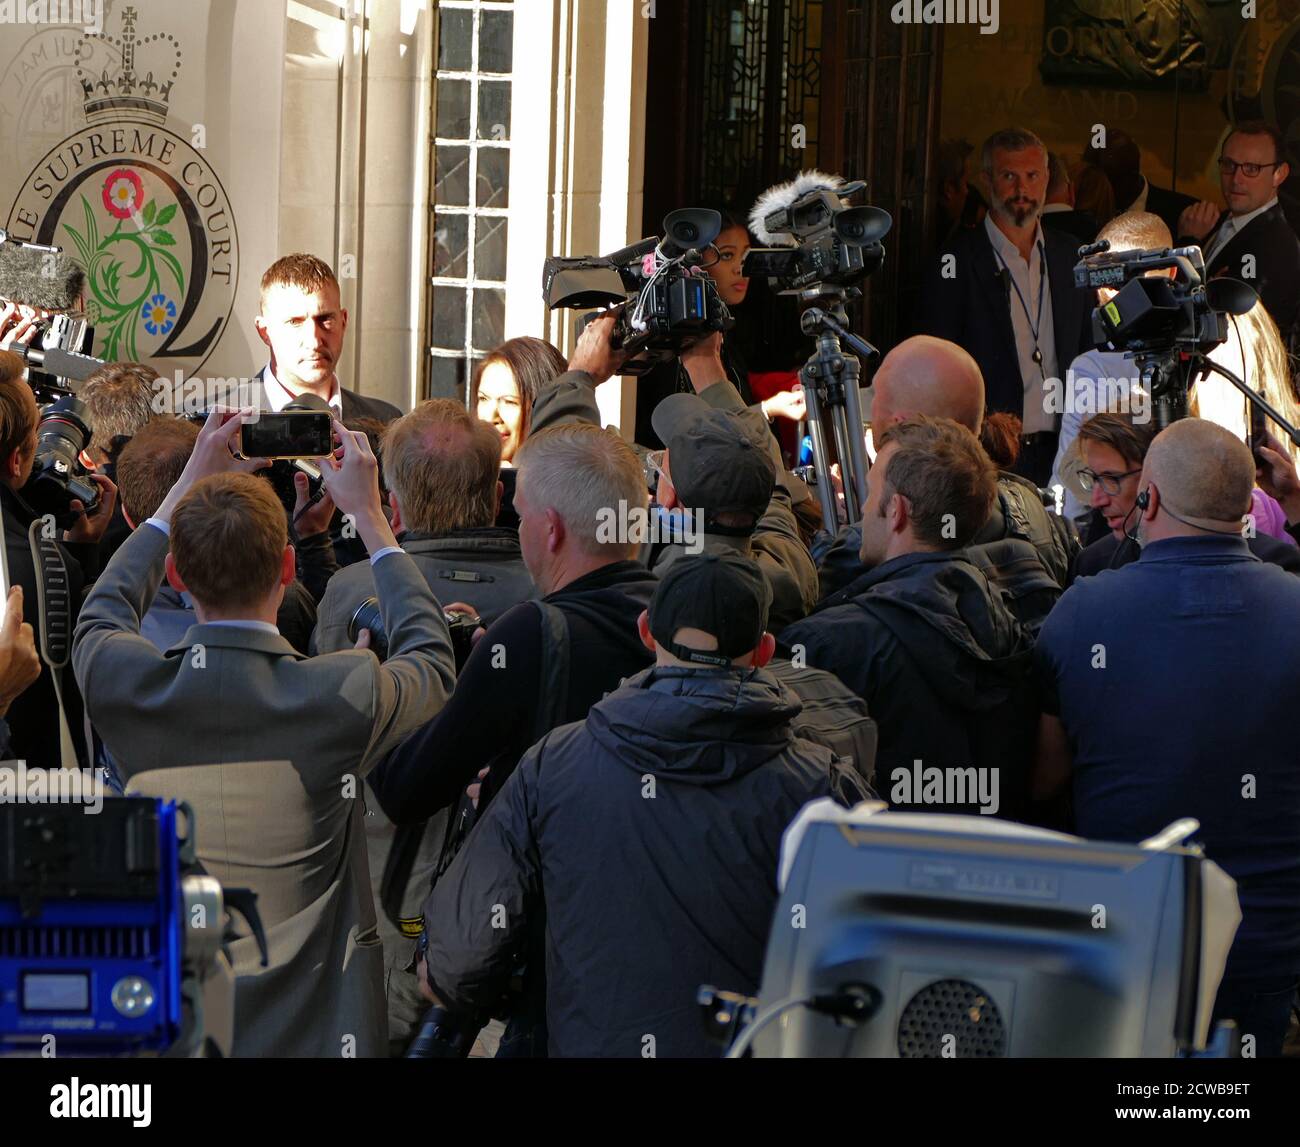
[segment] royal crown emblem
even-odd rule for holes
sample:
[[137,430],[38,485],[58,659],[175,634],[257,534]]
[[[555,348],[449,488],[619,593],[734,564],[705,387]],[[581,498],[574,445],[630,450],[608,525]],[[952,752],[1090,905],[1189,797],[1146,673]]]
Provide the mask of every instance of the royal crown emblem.
[[174,36],[163,32],[139,39],[136,26],[138,15],[136,7],[128,6],[123,10],[121,36],[110,36],[104,33],[86,33],[77,47],[77,75],[85,95],[83,110],[88,124],[126,117],[164,125],[167,121],[171,94],[181,69],[182,51]]

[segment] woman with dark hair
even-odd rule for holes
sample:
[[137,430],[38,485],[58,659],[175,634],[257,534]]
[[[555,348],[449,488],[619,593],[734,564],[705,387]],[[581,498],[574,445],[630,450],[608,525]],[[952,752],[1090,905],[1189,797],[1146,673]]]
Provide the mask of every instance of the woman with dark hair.
[[[723,336],[722,360],[728,376],[747,406],[758,407],[767,419],[784,418],[796,422],[804,416],[804,401],[801,391],[790,389],[788,372],[784,372],[775,386],[760,386],[762,395],[751,385],[750,360],[759,344],[740,309],[751,292],[752,283],[743,273],[743,259],[752,244],[746,223],[729,210],[719,209],[723,226],[714,244],[717,253],[711,259],[706,256],[704,268],[714,281],[721,299],[732,312],[737,324]],[[651,424],[653,409],[666,397],[677,392],[691,392],[694,388],[676,360],[658,365],[638,380],[637,393],[635,442],[654,449],[663,447]]]
[[566,361],[557,349],[544,340],[528,336],[511,339],[494,349],[482,360],[475,373],[471,389],[470,406],[479,419],[492,425],[502,438],[502,466],[508,467],[528,434],[533,403],[544,386],[567,369]]

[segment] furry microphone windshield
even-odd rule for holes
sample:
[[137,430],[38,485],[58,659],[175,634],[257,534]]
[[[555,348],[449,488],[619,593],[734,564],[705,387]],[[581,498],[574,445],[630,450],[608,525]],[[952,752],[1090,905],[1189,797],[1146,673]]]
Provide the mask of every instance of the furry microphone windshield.
[[750,214],[750,229],[761,247],[798,246],[798,239],[790,234],[774,234],[768,231],[765,225],[766,218],[774,212],[788,208],[810,192],[824,190],[838,193],[845,183],[843,177],[814,170],[800,173],[794,180],[773,186],[763,193],[754,204]]
[[0,243],[0,301],[20,304],[52,312],[78,312],[81,308],[79,300],[86,284],[86,272],[78,263],[66,254],[9,241]]

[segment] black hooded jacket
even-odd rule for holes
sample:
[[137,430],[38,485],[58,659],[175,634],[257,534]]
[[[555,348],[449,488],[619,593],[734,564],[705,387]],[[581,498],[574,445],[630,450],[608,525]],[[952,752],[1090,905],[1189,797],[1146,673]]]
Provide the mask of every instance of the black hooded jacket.
[[794,735],[790,722],[801,710],[799,699],[766,670],[703,670],[660,666],[637,675],[592,709],[586,721],[556,729],[528,752],[425,905],[429,977],[435,992],[455,1009],[471,1010],[492,1004],[514,967],[513,956],[544,917],[547,1027],[551,1057],[719,1056],[720,1048],[705,1038],[694,997],[702,984],[755,994],[778,893],[776,884],[781,836],[802,805],[832,792],[832,753]]
[[[500,788],[527,748],[537,739],[536,724],[546,678],[541,613],[526,601],[507,610],[478,641],[460,673],[453,694],[438,716],[395,749],[368,777],[376,795],[388,817],[398,824],[422,821],[453,802],[484,766],[492,768],[484,796]],[[594,703],[649,663],[650,655],[640,641],[635,621],[652,596],[658,578],[638,563],[621,560],[588,573],[542,599],[563,612],[569,639],[569,672],[564,713],[554,725],[583,718]]]
[[1032,638],[1011,614],[985,575],[960,552],[913,553],[887,561],[856,582],[854,596],[785,629],[777,644],[784,656],[804,656],[808,665],[831,671],[866,701],[879,729],[875,788],[896,806],[936,811],[974,811],[966,806],[912,805],[906,800],[893,800],[897,770],[910,771],[918,759],[925,768],[999,768],[1000,816],[1023,816],[1038,713],[1030,665]]

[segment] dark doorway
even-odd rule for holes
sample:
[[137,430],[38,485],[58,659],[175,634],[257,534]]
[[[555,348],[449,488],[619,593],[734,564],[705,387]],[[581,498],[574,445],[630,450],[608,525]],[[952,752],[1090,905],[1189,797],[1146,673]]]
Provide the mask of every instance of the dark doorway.
[[[937,128],[942,28],[933,24],[894,25],[887,5],[870,0],[659,0],[650,33],[647,101],[644,232],[655,233],[665,212],[686,205],[727,205],[745,216],[761,191],[812,167],[869,182],[864,201],[888,210],[894,218],[884,267],[863,285],[864,301],[852,310],[855,328],[885,350],[909,330],[911,304],[918,291],[929,225],[926,186]],[[746,305],[782,368],[806,353],[793,305],[756,289]]]

